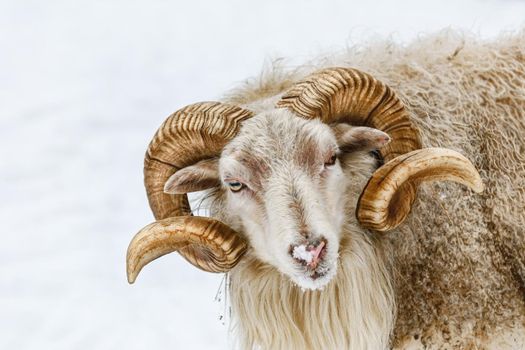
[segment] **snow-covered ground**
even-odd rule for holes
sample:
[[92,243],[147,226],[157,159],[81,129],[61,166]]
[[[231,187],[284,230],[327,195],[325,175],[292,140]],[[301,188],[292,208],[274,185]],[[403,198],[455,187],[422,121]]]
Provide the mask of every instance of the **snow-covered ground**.
[[0,0],[0,349],[157,349],[228,349],[227,328],[220,319],[225,305],[213,300],[223,277],[198,271],[174,253],[146,267],[134,286],[126,284],[125,255],[128,242],[137,230],[152,220],[142,183],[142,157],[151,136],[168,113],[195,101],[216,99],[245,78],[257,75],[264,62],[275,57],[290,57],[289,65],[298,64],[320,51],[333,50],[377,36],[389,36],[405,43],[416,36],[450,26],[470,30],[488,39],[503,30],[514,30],[525,23],[525,1],[500,0],[366,1],[212,1],[95,1],[48,1]]

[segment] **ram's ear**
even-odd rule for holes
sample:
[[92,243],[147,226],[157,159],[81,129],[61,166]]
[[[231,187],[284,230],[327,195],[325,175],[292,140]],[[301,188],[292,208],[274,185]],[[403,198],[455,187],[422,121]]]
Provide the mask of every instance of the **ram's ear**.
[[220,185],[218,169],[218,159],[207,159],[179,170],[172,175],[166,182],[164,188],[164,192],[171,194],[181,194],[199,191],[211,188]]
[[345,124],[338,124],[332,127],[336,135],[338,146],[342,152],[369,151],[376,150],[384,146],[389,143],[391,139],[389,135],[384,132],[374,128],[366,127],[358,127]]

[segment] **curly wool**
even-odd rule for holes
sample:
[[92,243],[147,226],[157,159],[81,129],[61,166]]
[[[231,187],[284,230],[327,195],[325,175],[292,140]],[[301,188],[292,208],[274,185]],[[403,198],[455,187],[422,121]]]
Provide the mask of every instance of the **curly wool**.
[[[486,188],[482,195],[475,195],[467,189],[452,183],[425,184],[420,188],[418,198],[408,219],[399,229],[379,237],[385,245],[385,252],[392,255],[397,314],[392,340],[394,346],[432,349],[509,348],[525,348],[525,290],[525,30],[518,33],[505,35],[493,41],[481,41],[466,34],[448,31],[421,38],[406,46],[387,41],[373,43],[365,47],[352,47],[339,54],[327,56],[293,70],[286,70],[281,63],[266,70],[259,77],[248,81],[225,97],[226,101],[240,105],[256,106],[259,101],[278,95],[302,77],[321,68],[333,66],[354,67],[369,73],[392,87],[404,103],[420,133],[424,146],[445,147],[459,151],[468,157],[480,172]],[[519,337],[505,335],[514,329]]]

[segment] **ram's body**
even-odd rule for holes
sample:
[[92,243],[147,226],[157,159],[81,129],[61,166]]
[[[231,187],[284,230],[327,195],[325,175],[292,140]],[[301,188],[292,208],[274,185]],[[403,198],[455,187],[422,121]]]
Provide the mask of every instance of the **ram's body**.
[[[424,39],[404,48],[382,42],[368,49],[350,49],[345,53],[288,73],[276,68],[230,94],[225,103],[205,102],[188,105],[170,116],[153,137],[145,157],[145,183],[151,208],[157,221],[143,228],[129,244],[127,260],[128,279],[132,284],[144,265],[165,254],[177,251],[195,266],[210,272],[230,272],[233,326],[242,349],[384,349],[392,346],[405,349],[524,349],[525,343],[525,32],[489,44],[447,33]],[[207,189],[212,218],[191,217],[186,193]],[[426,185],[424,181],[453,180],[468,186],[482,195],[449,183]],[[386,163],[382,164],[368,151],[377,149]]]
[[[230,94],[226,100],[258,112],[267,109],[285,89],[308,73],[326,66],[354,67],[369,73],[390,86],[402,99],[420,133],[424,146],[437,146],[455,149],[466,155],[479,170],[486,189],[480,196],[450,182],[422,186],[410,216],[399,228],[387,234],[367,234],[349,222],[346,235],[341,244],[340,270],[335,280],[323,291],[302,291],[272,268],[249,256],[231,271],[233,312],[236,326],[244,344],[258,342],[269,348],[302,346],[308,348],[371,348],[384,342],[384,336],[393,322],[392,311],[397,309],[392,338],[394,346],[405,347],[409,344],[430,349],[447,348],[525,349],[525,32],[488,43],[447,32],[421,39],[407,47],[399,47],[389,42],[376,44],[368,48],[353,48],[344,53],[290,73],[274,68]],[[371,173],[370,166],[352,170],[362,175],[347,213],[353,218],[357,195]],[[220,209],[215,208],[216,215],[222,217]],[[388,276],[381,275],[385,269],[390,271]]]

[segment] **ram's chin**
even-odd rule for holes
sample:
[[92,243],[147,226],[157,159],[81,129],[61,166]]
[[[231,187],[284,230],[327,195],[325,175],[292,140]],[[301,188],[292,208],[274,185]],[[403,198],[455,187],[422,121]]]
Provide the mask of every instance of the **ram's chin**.
[[337,264],[335,260],[330,264],[326,264],[316,269],[315,271],[297,272],[290,276],[291,280],[295,284],[300,288],[306,290],[322,290],[329,284],[336,274],[337,270]]

